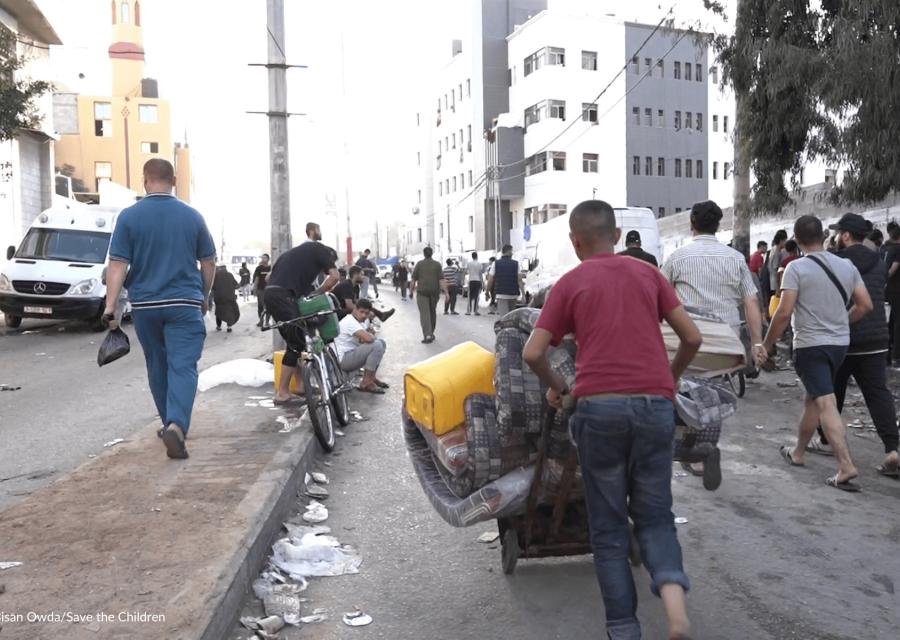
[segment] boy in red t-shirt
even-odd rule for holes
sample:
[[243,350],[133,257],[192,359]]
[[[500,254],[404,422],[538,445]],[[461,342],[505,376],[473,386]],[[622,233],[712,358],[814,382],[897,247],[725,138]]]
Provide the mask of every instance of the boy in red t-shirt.
[[[608,635],[612,640],[640,638],[640,626],[636,616],[637,599],[629,562],[629,514],[633,520],[644,563],[652,577],[652,592],[662,597],[667,614],[670,640],[687,638],[689,625],[684,596],[689,587],[672,515],[671,475],[674,435],[674,406],[675,382],[683,373],[703,342],[701,335],[679,301],[675,291],[658,270],[641,261],[613,254],[621,233],[611,206],[603,201],[585,201],[570,213],[570,239],[582,264],[563,276],[554,286],[525,348],[524,359],[549,388],[546,398],[553,407],[561,408],[561,396],[571,393],[563,379],[551,369],[546,355],[550,345],[558,345],[565,335],[574,334],[577,342],[575,398],[578,404],[569,426],[581,465],[590,520],[592,550],[605,607]],[[659,323],[666,319],[682,342],[670,366]]]

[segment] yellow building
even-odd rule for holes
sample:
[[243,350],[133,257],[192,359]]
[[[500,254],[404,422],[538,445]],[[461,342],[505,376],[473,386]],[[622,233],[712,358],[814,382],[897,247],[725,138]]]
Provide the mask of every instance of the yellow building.
[[189,151],[186,145],[173,146],[171,131],[171,115],[169,103],[160,99],[156,80],[144,78],[144,54],[141,21],[142,0],[111,0],[112,42],[108,50],[112,74],[111,96],[91,96],[60,92],[54,94],[54,112],[56,128],[61,138],[56,144],[56,171],[72,177],[74,191],[97,194],[101,180],[110,180],[141,193],[143,188],[142,167],[151,157],[162,157],[176,164],[177,196],[189,202],[191,181]]

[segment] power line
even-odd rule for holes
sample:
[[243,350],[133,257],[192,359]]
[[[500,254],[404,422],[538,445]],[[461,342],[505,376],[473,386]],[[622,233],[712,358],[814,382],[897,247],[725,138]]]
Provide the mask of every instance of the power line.
[[287,58],[284,50],[273,33],[270,27],[267,24],[267,30],[270,37],[278,50],[281,54],[282,58],[286,60]]

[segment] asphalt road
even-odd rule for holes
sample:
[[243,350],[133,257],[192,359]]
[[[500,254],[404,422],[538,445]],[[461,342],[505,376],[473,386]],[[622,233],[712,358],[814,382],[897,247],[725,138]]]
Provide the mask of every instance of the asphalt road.
[[[103,444],[117,438],[127,439],[139,429],[148,428],[157,416],[148,388],[142,350],[130,323],[124,327],[131,340],[132,352],[123,359],[99,369],[96,362],[97,351],[104,334],[94,332],[84,323],[25,320],[18,330],[6,329],[0,314],[0,384],[21,389],[0,393],[0,511],[88,460],[90,456],[102,450]],[[260,356],[271,346],[271,337],[256,328],[256,304],[242,306],[242,317],[232,334],[214,332],[214,321],[207,319],[209,332],[200,369],[231,359]]]
[[[724,483],[716,493],[705,492],[696,477],[674,477],[675,514],[689,519],[678,531],[693,588],[688,597],[695,639],[767,639],[826,640],[895,638],[897,632],[900,523],[897,518],[900,483],[877,476],[871,468],[881,460],[881,446],[872,432],[854,430],[848,440],[862,473],[863,494],[846,494],[823,485],[833,466],[833,459],[809,456],[806,469],[788,468],[779,455],[777,446],[792,441],[801,408],[799,388],[779,388],[776,383],[796,380],[790,372],[769,375],[751,386],[738,414],[725,427],[722,438]],[[389,346],[383,372],[393,389],[384,397],[351,397],[352,404],[368,421],[351,425],[322,470],[331,478],[328,525],[341,542],[359,548],[364,561],[359,575],[313,579],[306,593],[305,614],[324,607],[328,621],[282,632],[284,638],[478,639],[493,638],[586,640],[605,637],[603,609],[590,557],[520,561],[514,577],[501,573],[499,546],[476,542],[479,535],[496,527],[491,522],[460,530],[448,526],[433,510],[422,491],[407,457],[399,428],[402,376],[405,367],[466,339],[493,346],[492,317],[439,317],[436,344],[421,345],[414,303],[401,303],[391,292],[381,296],[400,310],[382,330]],[[661,603],[651,595],[645,570],[635,570],[640,599],[639,615],[647,638],[666,637]],[[373,625],[351,630],[340,622],[343,613],[359,608],[373,616]],[[251,593],[241,614],[259,614],[262,609]],[[237,627],[230,638],[250,638],[250,632]]]

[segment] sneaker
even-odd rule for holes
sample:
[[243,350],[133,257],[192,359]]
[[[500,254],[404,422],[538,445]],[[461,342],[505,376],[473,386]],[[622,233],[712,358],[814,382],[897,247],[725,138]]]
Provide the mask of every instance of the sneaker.
[[453,312],[452,310],[451,315],[461,315],[458,312],[454,311]]
[[471,316],[471,312],[467,311],[466,313],[465,311],[465,315],[469,316],[470,314]]
[[480,312],[477,311],[475,312],[474,313],[475,316],[479,316],[481,315]]
[[219,332],[221,332],[222,329],[221,326],[217,326],[215,330]]
[[233,331],[234,330],[230,327],[228,327],[226,331],[228,333],[232,333]]
[[450,312],[446,311],[442,314],[447,315],[449,315],[449,313]]

